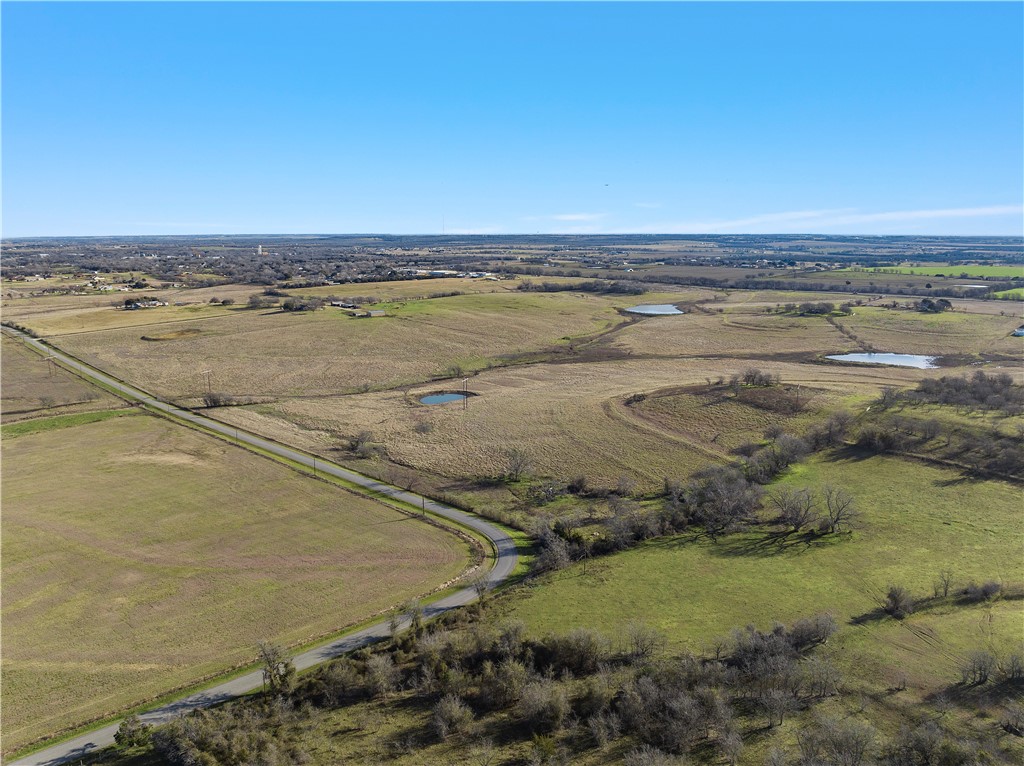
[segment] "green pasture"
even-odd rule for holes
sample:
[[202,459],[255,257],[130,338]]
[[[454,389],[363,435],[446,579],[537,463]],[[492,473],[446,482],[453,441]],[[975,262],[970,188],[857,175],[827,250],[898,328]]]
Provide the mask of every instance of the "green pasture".
[[996,297],[1005,299],[1024,300],[1024,287],[1020,288],[1015,288],[994,293]]
[[549,577],[510,611],[536,632],[600,624],[608,631],[620,630],[632,621],[648,622],[665,632],[672,646],[699,650],[736,625],[787,622],[812,613],[831,611],[842,624],[876,609],[890,584],[900,584],[921,595],[930,594],[932,581],[941,569],[950,568],[959,582],[992,579],[1019,582],[1024,579],[1021,543],[1019,487],[998,481],[964,481],[956,471],[889,457],[851,455],[829,460],[817,458],[792,470],[779,484],[819,489],[828,484],[845,488],[854,498],[863,520],[855,532],[816,539],[774,536],[775,527],[760,527],[713,542],[697,532],[653,540],[627,552],[589,563],[586,576],[578,565]]
[[966,277],[989,277],[1024,278],[1024,265],[1018,264],[992,265],[957,265],[946,263],[935,263],[924,265],[903,265],[891,267],[879,267],[868,269],[853,268],[849,269],[839,269],[838,272],[857,271],[881,274],[911,274],[952,278]]
[[139,410],[119,409],[69,414],[28,420],[3,425],[0,429],[0,434],[4,439],[67,428],[97,422],[114,418],[138,414]]

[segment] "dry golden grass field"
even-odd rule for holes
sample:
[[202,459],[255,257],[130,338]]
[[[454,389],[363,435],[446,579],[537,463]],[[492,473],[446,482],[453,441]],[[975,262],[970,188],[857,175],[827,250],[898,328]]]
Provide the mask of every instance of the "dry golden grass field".
[[[505,448],[519,445],[532,456],[535,475],[569,479],[581,474],[605,486],[624,474],[632,475],[646,491],[655,489],[665,476],[682,476],[707,463],[730,459],[730,450],[788,419],[767,410],[683,397],[652,398],[638,408],[623,405],[628,395],[701,384],[755,365],[817,393],[800,423],[818,417],[845,397],[870,397],[886,385],[910,385],[937,372],[825,363],[825,354],[860,350],[869,344],[879,350],[955,354],[959,364],[986,353],[1001,359],[1018,355],[1024,342],[1008,334],[1017,325],[1014,317],[961,312],[939,315],[862,306],[831,324],[823,318],[764,313],[774,303],[839,297],[812,293],[669,291],[636,297],[508,291],[509,283],[480,280],[433,280],[339,286],[381,296],[410,295],[411,299],[381,304],[388,317],[356,320],[333,308],[305,314],[201,306],[167,307],[178,312],[202,312],[212,318],[62,335],[53,341],[83,359],[163,396],[198,399],[207,384],[203,371],[210,368],[212,389],[241,397],[261,397],[265,404],[219,410],[218,418],[336,458],[351,458],[339,449],[349,437],[367,429],[384,449],[384,462],[361,466],[380,476],[392,464],[409,467],[442,484],[501,473]],[[459,387],[459,380],[427,380],[452,373],[453,366],[472,374],[474,396],[466,413],[457,405],[427,407],[417,401],[425,393]],[[692,308],[685,315],[625,320],[618,310],[637,302],[677,302]],[[467,288],[498,291],[431,299],[417,298],[431,288]],[[54,328],[43,315],[28,320],[33,326]],[[987,368],[1020,371],[1005,361]],[[109,315],[143,314],[108,310]]]
[[[224,315],[244,310],[248,296],[262,292],[253,286],[227,285],[207,288],[159,290],[136,290],[126,293],[45,296],[4,301],[4,319],[28,326],[42,336],[52,336],[125,327],[131,327]],[[169,306],[126,311],[119,309],[127,298],[139,298],[143,296],[157,297]],[[236,301],[232,307],[210,303],[211,299]]]
[[[508,447],[520,447],[531,457],[529,480],[587,478],[592,485],[611,487],[625,474],[646,494],[711,463],[733,460],[736,448],[777,425],[797,432],[841,406],[861,413],[884,386],[911,387],[926,377],[1000,371],[1024,380],[1014,304],[956,301],[957,311],[936,316],[866,304],[847,317],[802,317],[765,312],[779,303],[850,300],[850,296],[811,293],[675,290],[632,296],[518,291],[513,281],[431,280],[288,290],[292,295],[372,296],[388,316],[358,320],[335,308],[299,313],[242,307],[259,288],[236,285],[160,294],[188,305],[130,312],[114,311],[107,296],[16,298],[4,314],[99,368],[164,397],[198,401],[210,376],[211,390],[260,402],[210,410],[212,416],[402,484],[451,494],[519,523],[544,509],[522,503],[527,483],[475,482],[504,473]],[[293,644],[329,632],[447,580],[465,566],[468,550],[457,538],[236,448],[153,417],[136,414],[34,433],[5,427],[3,478],[5,750],[251,659],[260,638]],[[586,581],[574,567],[555,575],[508,611],[539,631],[605,619],[611,602],[618,602],[609,630],[634,618],[665,628],[673,645],[700,648],[730,627],[833,609],[844,623],[872,608],[891,581],[921,591],[947,562],[962,577],[1020,581],[1019,487],[996,481],[963,481],[955,470],[890,458],[823,460],[819,456],[793,468],[780,481],[847,486],[864,511],[865,525],[848,538],[804,550],[762,551],[761,530],[746,531],[718,546],[693,535],[659,539],[597,563]],[[887,685],[890,658],[902,658],[920,683],[919,697],[935,690],[973,639],[975,615],[916,614],[910,635],[887,624],[847,626],[835,648],[844,669],[869,668]],[[49,374],[4,340],[4,408],[60,385],[83,385]],[[795,414],[776,408],[756,390],[735,395],[716,383],[756,365],[807,401]],[[943,370],[838,364],[824,356],[864,349],[951,356]],[[621,314],[630,304],[670,302],[687,305],[682,316],[638,318]],[[466,404],[423,405],[422,395],[461,389],[463,374],[473,395]],[[350,437],[368,430],[379,456],[358,458],[348,447]],[[1019,613],[1019,603],[988,608],[1001,636]],[[211,297],[235,299],[233,308],[208,304]],[[591,501],[562,498],[573,513]],[[1009,423],[979,414],[1005,432]],[[942,413],[949,422],[973,415]]]
[[65,728],[117,711],[253,659],[255,642],[265,639],[291,646],[333,632],[410,598],[420,596],[460,573],[470,560],[467,543],[457,537],[334,486],[302,476],[274,462],[154,416],[132,414],[95,423],[4,438],[2,488],[4,750],[9,752]]
[[[636,354],[701,355],[730,355],[770,359],[774,356],[798,353],[821,355],[859,350],[859,344],[821,317],[763,313],[762,304],[752,306],[730,303],[712,303],[704,305],[724,312],[667,317],[658,322],[642,322],[617,334],[616,344]],[[879,351],[903,353],[970,355],[986,354],[1019,356],[1024,348],[1020,338],[1010,336],[1019,323],[1018,317],[961,312],[933,314],[868,306],[855,307],[851,315],[835,317],[835,321],[857,337],[860,344],[869,344]]]
[[[409,389],[348,396],[284,400],[272,404],[216,410],[217,418],[330,456],[350,436],[369,429],[392,461],[447,479],[501,474],[505,447],[521,446],[532,458],[535,474],[568,480],[580,474],[601,485],[613,484],[621,474],[631,475],[645,492],[658,488],[665,476],[681,477],[708,463],[732,459],[728,450],[741,441],[760,438],[763,428],[784,418],[756,407],[727,404],[728,414],[740,417],[736,423],[713,423],[715,404],[696,398],[649,399],[635,407],[624,404],[632,393],[652,393],[668,387],[703,385],[708,378],[728,377],[751,365],[750,359],[626,359],[613,361],[569,364],[541,364],[484,371],[470,379],[471,398],[465,411],[461,404],[421,405],[420,396],[453,387],[442,382]],[[804,419],[823,418],[829,408],[854,395],[872,396],[887,384],[913,385],[929,372],[909,369],[775,362],[761,367],[779,374],[786,384],[801,384],[811,396]]]
[[38,416],[44,412],[51,415],[109,409],[125,405],[123,401],[83,381],[57,365],[52,365],[42,356],[4,335],[0,339],[0,354],[2,358],[0,369],[0,414],[4,423]]
[[1010,336],[1019,323],[1018,317],[948,312],[934,314],[869,307],[855,309],[852,316],[840,318],[840,322],[863,341],[882,351],[925,354],[992,354],[1012,356],[1019,359],[1024,347],[1023,338]]
[[[212,368],[212,389],[239,396],[311,396],[335,394],[370,388],[385,388],[428,380],[456,364],[468,371],[523,353],[540,352],[552,346],[566,346],[572,338],[598,332],[624,321],[615,308],[632,302],[572,293],[505,293],[461,296],[382,305],[388,316],[377,318],[354,318],[339,309],[292,313],[270,310],[241,310],[221,318],[147,325],[144,332],[136,327],[61,336],[54,341],[64,350],[164,397],[196,396],[204,390],[207,379],[198,373]],[[170,342],[150,342],[140,338],[193,328],[201,333]],[[25,321],[33,329],[43,322]]]
[[[459,403],[426,407],[417,400],[426,393],[458,389],[459,381],[439,381],[397,390],[341,396],[294,397],[251,407],[220,409],[217,416],[242,427],[345,460],[346,438],[367,430],[384,450],[385,460],[364,467],[384,476],[389,463],[421,471],[431,487],[457,493],[460,479],[500,475],[504,464],[503,451],[510,445],[523,448],[532,458],[534,475],[567,480],[582,474],[598,485],[610,486],[623,474],[634,477],[642,491],[655,490],[666,476],[682,477],[707,463],[732,459],[730,451],[745,441],[757,440],[768,426],[781,425],[797,430],[838,406],[860,406],[887,385],[910,386],[931,375],[970,373],[970,366],[933,370],[838,364],[822,360],[827,353],[860,350],[860,345],[823,318],[767,314],[736,305],[721,313],[692,312],[684,315],[644,319],[607,334],[557,363],[539,363],[480,371],[468,383],[474,395],[465,411]],[[857,317],[884,349],[900,350],[905,326],[921,326],[922,339],[908,350],[927,352],[943,341],[956,354],[993,353],[1008,357],[1021,340],[1004,336],[1012,318],[970,314],[935,318],[910,312],[860,308],[855,316],[837,318],[850,334],[849,321]],[[803,387],[801,396],[810,397],[806,411],[796,417],[711,396],[682,393],[660,396],[681,386],[702,386],[752,366],[780,375],[786,385]],[[1021,376],[1019,366],[1004,362],[985,367]],[[650,395],[639,405],[627,406],[624,401],[635,392]],[[475,503],[494,492],[477,492]]]
[[[425,298],[437,293],[459,292],[469,294],[513,292],[524,278],[517,279],[453,278],[439,278],[378,282],[349,283],[311,288],[283,288],[290,294],[301,296],[369,297],[381,302]],[[557,278],[551,281],[573,283],[581,280]]]
[[856,345],[821,317],[802,317],[732,311],[717,314],[696,313],[662,318],[658,321],[648,320],[627,328],[615,336],[614,346],[634,355],[723,357],[736,356],[751,359],[770,359],[775,356],[799,354],[834,353],[857,349]]

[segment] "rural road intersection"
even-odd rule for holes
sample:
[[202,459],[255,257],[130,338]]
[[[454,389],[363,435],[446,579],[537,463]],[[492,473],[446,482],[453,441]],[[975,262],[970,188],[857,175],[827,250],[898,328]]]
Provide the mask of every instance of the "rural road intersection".
[[[391,486],[329,462],[164,402],[141,390],[123,383],[24,333],[4,326],[3,330],[89,380],[100,383],[124,397],[240,442],[359,486],[369,491],[422,508],[481,534],[490,540],[496,552],[496,561],[487,578],[488,587],[492,588],[506,579],[515,568],[518,558],[515,543],[506,532],[478,517],[414,493]],[[144,723],[155,724],[166,722],[183,713],[223,702],[261,687],[263,683],[262,670],[256,670],[139,715]],[[120,721],[108,725],[7,763],[7,766],[54,766],[85,756],[113,743]],[[391,635],[388,620],[382,620],[365,628],[308,650],[292,658],[295,667],[301,671]],[[468,587],[424,607],[424,617],[428,619],[477,599],[476,589]],[[407,620],[402,620],[401,629],[407,628]]]

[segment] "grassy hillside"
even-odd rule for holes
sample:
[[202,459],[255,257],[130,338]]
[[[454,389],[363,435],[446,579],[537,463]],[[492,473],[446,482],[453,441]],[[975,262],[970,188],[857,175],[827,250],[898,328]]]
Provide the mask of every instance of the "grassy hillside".
[[736,624],[790,621],[809,612],[830,611],[843,623],[875,610],[890,584],[901,584],[922,595],[930,594],[933,581],[941,569],[950,568],[960,581],[989,579],[1024,582],[1024,562],[1021,558],[1020,488],[1003,482],[962,480],[957,472],[889,457],[851,456],[832,461],[818,457],[795,467],[778,485],[820,488],[827,484],[843,487],[853,496],[862,515],[861,527],[848,535],[831,536],[810,544],[797,536],[777,537],[770,531],[757,528],[712,542],[699,533],[653,540],[633,550],[591,563],[585,577],[578,566],[556,574],[514,608],[511,614],[539,632],[599,621],[611,631],[635,620],[647,621],[664,630],[672,644],[697,650]]

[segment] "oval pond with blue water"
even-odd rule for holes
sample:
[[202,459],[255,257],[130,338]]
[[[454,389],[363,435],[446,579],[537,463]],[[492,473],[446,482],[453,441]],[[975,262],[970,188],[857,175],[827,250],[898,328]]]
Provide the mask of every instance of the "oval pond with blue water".
[[464,394],[452,393],[445,393],[441,394],[434,394],[422,397],[419,401],[424,404],[429,405],[443,404],[455,401],[459,401],[467,398]]
[[921,369],[934,369],[939,366],[934,363],[937,357],[924,355],[889,353],[850,353],[839,355],[830,355],[826,357],[832,360],[872,364],[880,364],[896,366],[911,367]]
[[672,304],[641,304],[626,309],[626,312],[649,315],[675,315],[685,313]]

